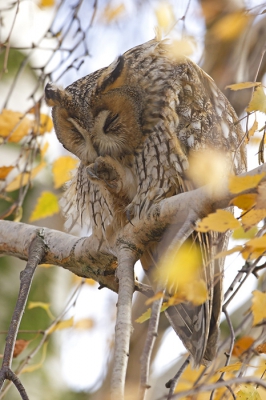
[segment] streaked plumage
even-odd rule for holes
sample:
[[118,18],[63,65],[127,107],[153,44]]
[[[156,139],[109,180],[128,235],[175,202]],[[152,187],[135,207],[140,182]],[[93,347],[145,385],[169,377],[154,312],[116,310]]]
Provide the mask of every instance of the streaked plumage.
[[[209,76],[185,56],[177,60],[172,57],[172,46],[163,41],[152,40],[128,51],[109,66],[78,80],[64,90],[49,84],[46,88],[46,100],[53,108],[53,120],[59,141],[70,151],[80,158],[81,163],[66,193],[64,210],[69,216],[68,227],[78,222],[92,228],[92,233],[107,240],[113,232],[128,222],[128,216],[143,216],[155,202],[193,188],[196,184],[188,177],[189,157],[192,153],[207,149],[224,152],[226,162],[225,171],[239,173],[245,169],[245,152],[242,144],[243,134],[234,110]],[[228,236],[214,233],[198,236],[195,240],[201,243],[203,263],[203,276],[209,290],[209,300],[197,307],[187,302],[168,309],[167,315],[173,327],[193,356],[195,364],[212,360],[215,354],[222,297],[222,261],[208,262],[213,254],[224,247]],[[141,260],[145,269],[151,269],[161,256],[157,251],[157,244],[153,242]]]

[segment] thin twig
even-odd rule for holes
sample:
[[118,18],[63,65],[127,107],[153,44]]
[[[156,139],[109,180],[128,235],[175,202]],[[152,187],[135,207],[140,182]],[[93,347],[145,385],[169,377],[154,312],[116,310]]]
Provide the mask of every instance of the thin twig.
[[163,300],[163,296],[157,300],[152,303],[151,312],[151,316],[149,322],[148,330],[145,343],[142,354],[141,359],[141,365],[140,369],[141,373],[141,377],[139,395],[139,400],[144,400],[145,398],[146,392],[150,387],[148,383],[150,364],[151,356],[155,341],[158,334],[158,328],[161,308]]
[[[41,333],[43,336],[37,346],[30,352],[25,359],[21,361],[21,362],[15,371],[16,376],[20,375],[24,368],[30,361],[39,351],[50,336],[51,329],[56,326],[56,325],[66,314],[70,309],[75,306],[78,297],[82,287],[84,284],[85,280],[82,280],[77,286],[67,303],[63,310],[52,322],[44,331],[36,332],[37,333]],[[11,387],[11,383],[6,385],[6,386],[0,395],[0,400],[4,398],[5,395],[10,388]],[[22,333],[21,329],[18,333]]]
[[[230,330],[230,338],[231,338],[229,351],[225,353],[226,357],[226,361],[225,366],[228,366],[230,363],[231,357],[233,350],[235,339],[235,334],[233,326],[227,310],[225,306],[223,306],[222,310],[224,313],[226,317],[227,322]],[[218,381],[222,381],[225,374],[223,371]],[[213,390],[210,397],[210,400],[213,400],[214,396],[215,390]],[[226,386],[229,390],[229,386],[227,385]]]
[[10,48],[10,41],[11,37],[15,24],[16,19],[19,11],[20,0],[17,0],[17,4],[15,14],[12,23],[10,31],[6,41],[7,43],[5,53],[3,67],[1,72],[0,70],[0,79],[1,79],[3,74],[7,72],[7,65]]
[[174,395],[175,389],[179,380],[180,377],[189,363],[190,361],[191,356],[189,355],[186,359],[173,378],[164,385],[168,388],[170,388],[168,395],[167,400],[171,400],[173,395]]
[[28,399],[24,392],[24,389],[18,380],[14,381],[14,374],[11,370],[14,348],[20,324],[25,308],[33,277],[36,268],[43,258],[45,253],[45,244],[38,232],[35,232],[34,238],[31,242],[29,249],[29,257],[24,271],[21,272],[20,279],[21,280],[18,298],[12,318],[8,332],[1,370],[0,371],[0,391],[6,378],[12,381],[18,389],[23,399]]
[[252,377],[246,376],[248,377],[239,378],[235,378],[225,381],[218,381],[212,384],[198,386],[198,387],[184,391],[175,394],[175,395],[171,398],[176,400],[181,398],[185,398],[201,392],[207,392],[218,389],[222,387],[225,387],[234,385],[238,385],[246,383],[252,383],[262,387],[266,390],[266,382],[262,380],[259,378],[251,376]]

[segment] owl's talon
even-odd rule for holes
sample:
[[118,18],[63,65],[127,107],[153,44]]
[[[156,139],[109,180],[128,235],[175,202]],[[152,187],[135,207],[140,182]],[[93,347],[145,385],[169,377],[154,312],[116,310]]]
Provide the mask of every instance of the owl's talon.
[[108,183],[105,179],[105,182],[108,187],[112,189],[116,189],[117,187],[117,185],[116,184],[112,184]]
[[133,226],[134,226],[134,225],[131,220],[131,216],[132,216],[131,212],[128,208],[126,211],[126,217],[129,223]]
[[96,175],[95,174],[91,168],[89,167],[87,167],[86,170],[87,173],[91,179],[95,179],[99,180],[98,176]]

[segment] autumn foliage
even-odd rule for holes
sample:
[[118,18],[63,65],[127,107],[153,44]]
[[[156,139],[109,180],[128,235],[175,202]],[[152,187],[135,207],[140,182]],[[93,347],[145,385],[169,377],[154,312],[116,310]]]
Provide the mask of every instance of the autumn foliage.
[[[199,186],[216,191],[226,183],[233,198],[228,206],[238,211],[234,214],[228,209],[216,209],[197,222],[195,228],[196,232],[231,232],[232,240],[228,250],[218,253],[216,258],[234,255],[238,257],[240,268],[225,295],[224,314],[227,320],[222,323],[221,342],[217,358],[212,366],[195,370],[189,365],[181,375],[172,397],[184,400],[225,400],[230,398],[238,400],[262,400],[266,398],[266,386],[264,378],[266,367],[266,338],[264,330],[266,318],[265,269],[266,235],[265,223],[266,217],[266,173],[229,176],[224,172],[224,160],[221,154],[216,153],[207,157],[204,153],[191,160],[190,175]],[[36,81],[41,88],[41,94],[33,91],[31,108],[19,103],[16,109],[9,107],[7,99],[0,113],[0,148],[4,162],[0,163],[1,218],[18,222],[41,224],[48,217],[54,217],[60,214],[59,201],[65,186],[78,166],[78,160],[69,154],[51,155],[54,144],[52,118],[43,101],[42,91],[44,86],[57,71],[58,65],[53,69],[47,61],[38,71]],[[159,291],[142,302],[142,307],[134,311],[135,331],[150,318],[152,305],[158,298],[162,300],[161,313],[170,306],[188,301],[196,306],[204,303],[208,296],[208,288],[200,276],[200,250],[187,241],[180,250],[167,253],[156,273],[156,280],[175,289],[175,294],[171,296]],[[12,356],[20,360],[16,370],[17,375],[29,373],[33,374],[44,368],[50,339],[56,332],[68,329],[86,331],[96,328],[93,318],[81,318],[77,320],[67,314],[69,304],[74,307],[82,285],[92,286],[97,283],[91,279],[76,278],[72,283],[73,297],[62,313],[55,316],[49,301],[29,301],[25,311],[34,310],[45,314],[46,327],[34,332],[34,337],[30,339],[17,338]],[[256,74],[242,82],[237,82],[234,75],[231,84],[221,87],[231,96],[248,92],[250,96],[246,102],[239,121],[246,128],[243,140],[258,157],[258,164],[264,164],[266,97],[266,88],[263,80],[265,48],[258,58]],[[231,12],[222,9],[220,0],[215,8],[210,0],[201,3],[203,17],[206,24],[206,34],[221,45],[220,51],[229,61],[248,25],[252,29],[256,15],[264,18],[265,10],[243,10],[236,9]],[[87,30],[92,29],[97,14],[96,25],[117,27],[127,13],[126,2],[108,2],[100,8],[96,0],[92,6],[90,24]],[[165,36],[186,20],[188,10],[177,21],[176,12],[172,3],[159,1],[156,7],[148,11],[153,14],[160,35]],[[227,307],[246,281],[246,297],[252,300],[236,325],[231,321]],[[182,55],[193,56],[196,48],[194,40],[184,34],[185,24],[179,37],[173,39],[173,58]],[[59,29],[48,28],[42,39],[54,41],[53,55],[66,51],[64,47],[64,26]],[[1,76],[7,73],[9,50],[17,45],[10,40],[12,30],[0,47],[5,55]],[[54,19],[60,10],[53,0],[39,0],[37,5],[41,10],[54,9]],[[87,59],[89,53],[85,39],[87,34],[83,26],[79,25],[77,32],[85,33],[79,42],[84,44],[83,58]],[[210,63],[213,67],[212,73],[216,79],[223,68],[218,61]],[[77,17],[82,1],[78,1],[72,17],[77,24],[81,17]],[[255,290],[249,288],[250,275],[258,278]],[[44,182],[44,188],[31,195],[39,181]],[[103,384],[96,399],[101,398],[108,392]],[[77,66],[78,55],[76,60],[68,61],[77,72],[82,64]],[[33,200],[30,209],[26,208],[26,199],[29,193]],[[0,397],[8,398],[9,385]],[[255,378],[259,381],[245,381],[245,376]],[[46,264],[41,266],[52,270],[52,265]],[[39,352],[39,359],[30,360]],[[27,50],[34,52],[36,44]],[[229,76],[231,65],[224,75]],[[109,338],[111,350],[113,345],[112,338]],[[26,211],[29,218],[23,219]],[[3,250],[3,254],[9,254],[8,250]],[[111,362],[107,369],[113,368]],[[70,66],[64,66],[66,72]],[[6,334],[6,326],[2,333]]]

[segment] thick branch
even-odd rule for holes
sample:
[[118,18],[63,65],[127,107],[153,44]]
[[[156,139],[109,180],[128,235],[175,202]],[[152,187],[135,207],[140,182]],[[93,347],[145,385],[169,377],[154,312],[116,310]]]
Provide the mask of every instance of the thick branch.
[[[229,192],[227,184],[224,182],[224,188],[219,188],[219,191],[204,187],[174,196],[154,205],[142,219],[135,218],[113,237],[111,244],[102,243],[94,236],[80,238],[61,232],[44,228],[40,229],[40,234],[44,239],[47,249],[43,262],[60,266],[80,276],[94,279],[103,285],[117,292],[118,288],[117,280],[114,276],[117,264],[116,260],[119,246],[124,243],[124,247],[134,251],[138,260],[149,242],[160,240],[162,236],[170,225],[178,232],[192,212],[199,218],[203,217],[219,208],[226,208],[235,195]],[[7,221],[0,221],[0,255],[10,255],[27,260],[30,238],[36,227],[29,225]],[[266,163],[244,175],[255,175],[266,171]],[[248,192],[257,191],[253,189]]]
[[118,261],[117,276],[119,280],[119,286],[115,334],[114,365],[111,383],[111,400],[123,400],[124,398],[125,382],[129,351],[130,338],[132,329],[131,315],[132,303],[132,298],[134,290],[134,265],[136,261],[136,254],[126,248],[119,248]]
[[[119,287],[114,276],[114,272],[117,264],[114,255],[107,254],[107,250],[102,244],[102,248],[98,239],[93,237],[86,237],[80,238],[58,231],[44,228],[40,228],[39,231],[44,240],[47,248],[46,253],[42,261],[43,263],[56,265],[67,269],[77,275],[82,277],[96,279],[102,286],[106,286],[112,290],[117,291]],[[0,254],[5,255],[11,255],[24,260],[28,259],[28,252],[31,235],[36,231],[36,226],[6,221],[0,221]]]

